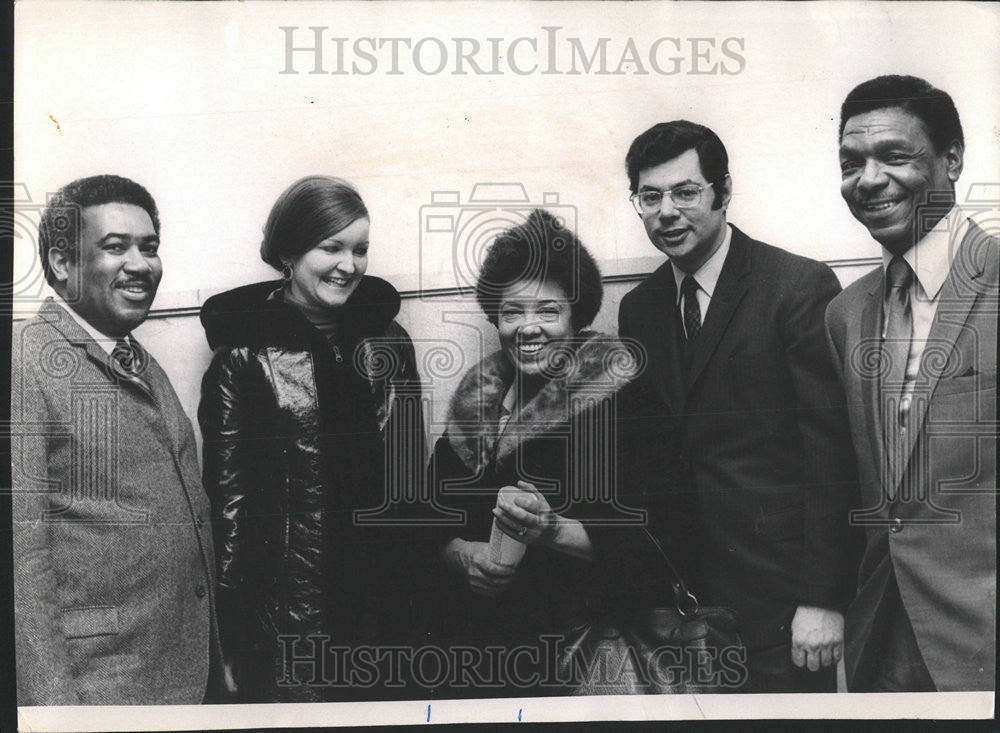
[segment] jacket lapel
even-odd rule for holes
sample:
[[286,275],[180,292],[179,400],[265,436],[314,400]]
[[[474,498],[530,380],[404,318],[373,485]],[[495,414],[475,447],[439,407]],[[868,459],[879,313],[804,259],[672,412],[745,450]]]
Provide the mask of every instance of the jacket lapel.
[[855,369],[860,376],[864,406],[865,421],[873,455],[877,461],[876,465],[880,467],[884,466],[884,450],[882,438],[881,405],[879,370],[881,355],[881,345],[880,328],[884,279],[884,272],[879,278],[875,279],[867,294],[867,298],[861,314],[860,337],[857,347],[860,358],[856,359],[854,354],[849,355],[848,368]]
[[690,367],[687,373],[685,383],[685,390],[688,394],[718,346],[737,307],[748,289],[747,280],[751,267],[749,238],[733,226],[730,249],[716,285],[704,323],[695,341]]
[[[38,314],[51,324],[66,340],[70,344],[84,352],[89,360],[96,364],[111,382],[127,384],[152,401],[153,396],[147,387],[140,382],[127,379],[114,373],[109,362],[111,356],[78,324],[73,316],[64,308],[49,297],[44,303]],[[113,340],[108,338],[109,343]]]
[[[894,480],[898,481],[908,463],[918,435],[922,432],[929,403],[944,371],[956,363],[961,364],[960,354],[956,354],[965,325],[976,301],[991,287],[996,288],[997,272],[997,257],[995,252],[990,260],[991,239],[985,232],[973,223],[956,253],[947,277],[940,292],[938,305],[918,372],[918,380],[915,386],[908,422],[912,429],[907,431],[902,464]],[[931,350],[938,344],[948,344],[948,354],[932,354]],[[992,266],[992,278],[985,276],[988,266]]]
[[649,350],[646,368],[651,377],[650,381],[666,403],[678,412],[683,411],[684,399],[683,365],[680,350],[679,315],[677,303],[677,290],[671,266],[668,260],[650,277],[650,288],[644,292],[645,302],[638,307],[637,312],[646,321],[641,333],[651,334],[646,343]]

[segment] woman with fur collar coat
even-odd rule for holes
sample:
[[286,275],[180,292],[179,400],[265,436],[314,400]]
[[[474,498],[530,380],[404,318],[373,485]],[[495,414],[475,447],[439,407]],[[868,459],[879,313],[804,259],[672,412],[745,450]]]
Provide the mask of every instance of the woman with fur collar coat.
[[582,244],[549,213],[536,209],[524,224],[500,234],[485,258],[477,286],[477,300],[498,331],[501,348],[468,370],[451,401],[445,434],[437,442],[428,468],[438,507],[453,512],[456,524],[440,530],[433,544],[434,568],[426,594],[431,638],[449,651],[453,674],[448,688],[437,692],[444,697],[552,695],[569,691],[551,676],[556,664],[553,635],[567,632],[574,623],[593,619],[616,591],[614,575],[621,563],[610,562],[622,530],[594,525],[593,520],[636,522],[637,515],[627,509],[629,488],[616,480],[625,475],[615,458],[624,436],[614,439],[616,405],[628,396],[628,386],[637,362],[618,339],[581,331],[598,313],[603,289],[596,265]]

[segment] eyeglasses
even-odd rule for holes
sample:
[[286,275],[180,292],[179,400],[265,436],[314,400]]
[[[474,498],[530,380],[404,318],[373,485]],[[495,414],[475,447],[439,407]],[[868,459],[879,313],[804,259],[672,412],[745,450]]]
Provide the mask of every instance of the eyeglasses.
[[635,209],[640,216],[654,214],[660,211],[664,194],[669,196],[675,208],[681,209],[694,207],[700,204],[704,190],[711,187],[711,183],[704,185],[688,183],[664,191],[656,190],[645,190],[631,195],[630,199]]

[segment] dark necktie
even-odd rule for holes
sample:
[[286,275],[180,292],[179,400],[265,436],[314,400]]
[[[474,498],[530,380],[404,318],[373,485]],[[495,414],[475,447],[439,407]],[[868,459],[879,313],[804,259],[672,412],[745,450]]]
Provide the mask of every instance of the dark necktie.
[[140,346],[133,340],[127,340],[121,338],[116,341],[115,346],[110,355],[109,363],[114,374],[119,380],[128,382],[136,386],[148,396],[152,394],[150,386],[143,376],[148,364],[148,356]]
[[693,343],[701,327],[702,322],[700,309],[696,295],[699,287],[693,276],[687,275],[682,282],[681,291],[683,302],[683,318],[687,341],[689,346]]
[[890,498],[893,494],[898,470],[903,470],[904,430],[900,408],[903,391],[906,367],[912,338],[913,325],[910,292],[914,274],[908,263],[902,257],[894,256],[886,271],[886,296],[884,310],[884,325],[881,357],[882,361],[882,380],[880,392],[884,440],[886,451]]

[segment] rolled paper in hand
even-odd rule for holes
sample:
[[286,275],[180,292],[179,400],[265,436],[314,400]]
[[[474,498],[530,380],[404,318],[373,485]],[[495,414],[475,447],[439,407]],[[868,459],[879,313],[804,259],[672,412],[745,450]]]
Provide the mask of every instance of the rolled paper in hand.
[[[504,565],[515,566],[520,562],[527,548],[525,544],[510,537],[500,529],[495,518],[494,519],[491,532],[490,543],[491,559],[496,563]],[[502,487],[498,493],[498,502],[501,495],[507,494],[524,493],[512,487]]]

